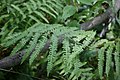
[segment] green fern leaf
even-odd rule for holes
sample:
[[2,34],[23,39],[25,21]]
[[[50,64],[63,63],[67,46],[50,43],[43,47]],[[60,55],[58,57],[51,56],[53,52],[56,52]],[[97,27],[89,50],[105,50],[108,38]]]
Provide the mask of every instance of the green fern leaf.
[[78,77],[79,76],[81,75],[81,70],[78,68],[80,67],[79,64],[80,62],[78,58],[75,58],[75,62],[73,63],[74,67],[74,68],[71,73],[68,79],[71,80],[76,80]]
[[59,6],[62,8],[64,6],[60,3],[62,2],[58,0],[51,0],[54,2]]
[[41,7],[38,9],[40,9],[45,12],[47,13],[55,18],[57,17],[52,13],[46,9]]
[[106,39],[102,39],[100,40],[99,40],[91,45],[91,49],[94,48],[100,47],[104,45],[104,43],[107,43],[109,41]]
[[112,52],[114,47],[113,43],[110,43],[108,49],[107,48],[106,61],[106,69],[105,71],[108,77],[110,69],[111,68],[112,58]]
[[34,20],[38,23],[40,23],[40,22],[35,16],[31,15],[29,15],[30,18]]
[[46,3],[51,4],[51,5],[59,10],[61,10],[61,7],[53,2],[48,0],[46,2]]
[[83,42],[83,48],[84,48],[89,45],[94,38],[96,33],[94,32],[85,32],[87,33],[86,36],[85,40]]
[[12,51],[11,54],[12,55],[13,55],[18,51],[25,46],[25,44],[29,41],[32,36],[32,33],[29,33],[26,37],[21,40]]
[[42,42],[40,39],[39,42],[36,46],[35,50],[30,57],[29,61],[30,65],[31,65],[37,56],[44,46],[46,41],[47,41],[47,38],[45,37],[44,36]]
[[116,51],[114,56],[115,62],[115,67],[117,76],[119,76],[120,74],[120,60],[119,56],[120,50],[120,42],[117,42],[116,45]]
[[23,63],[27,58],[27,56],[28,58],[30,54],[35,47],[37,43],[38,39],[39,38],[41,34],[37,32],[37,34],[36,32],[32,39],[34,41],[30,41],[30,45],[27,50],[26,53],[22,58],[22,62],[20,63]]
[[20,12],[20,13],[23,17],[23,19],[27,17],[26,16],[21,9],[17,6],[13,4],[11,4],[12,7],[16,9],[16,10]]
[[65,63],[62,63],[66,66],[64,68],[66,73],[70,71],[69,70],[68,65],[69,67],[68,59],[70,55],[70,48],[69,41],[66,39],[64,39],[63,44],[63,53],[62,51],[63,55],[63,62]]
[[73,47],[72,53],[69,58],[69,62],[71,62],[77,55],[78,57],[78,53],[79,55],[83,50],[83,49],[81,45],[74,44],[76,45]]
[[21,33],[15,33],[13,34],[12,34],[6,37],[3,42],[6,41],[7,41],[16,37],[21,35]]
[[49,76],[50,72],[51,71],[53,67],[53,63],[55,62],[56,58],[57,44],[58,40],[57,42],[57,37],[54,35],[52,35],[51,42],[52,40],[52,44],[50,46],[50,51],[48,57],[47,71],[47,75]]
[[59,13],[55,10],[53,10],[55,9],[50,6],[51,5],[45,4],[45,6],[55,13],[57,16],[58,14]]
[[6,18],[10,16],[7,14],[0,16],[0,23],[2,19],[3,21],[3,18]]
[[114,57],[115,59],[115,66],[117,77],[120,73],[120,64],[119,66],[120,62],[119,54],[120,53],[116,52]]
[[100,78],[101,79],[102,79],[103,73],[104,60],[104,57],[105,47],[101,48],[98,52],[98,67]]
[[28,8],[26,9],[30,12],[27,13],[31,14],[32,12],[31,6],[27,3],[24,3],[24,6]]
[[38,15],[44,20],[48,23],[50,22],[40,13],[41,12],[35,11],[33,12]]
[[21,39],[27,35],[28,33],[29,32],[25,31],[20,35],[21,34],[17,34],[20,36],[15,36],[15,37],[10,39],[9,41],[5,42],[6,40],[3,42],[3,44],[6,48],[7,47],[14,44]]
[[36,11],[37,7],[36,2],[34,0],[30,0],[30,2],[34,5],[32,6],[34,11],[35,9]]

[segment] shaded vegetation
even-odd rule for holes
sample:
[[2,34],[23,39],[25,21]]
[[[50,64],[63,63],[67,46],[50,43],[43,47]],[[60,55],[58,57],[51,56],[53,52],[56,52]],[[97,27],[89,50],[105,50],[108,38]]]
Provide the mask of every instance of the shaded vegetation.
[[0,60],[0,80],[8,80],[6,79],[13,80],[112,80],[119,80],[120,70],[120,55],[119,57],[120,49],[120,41],[119,36],[120,38],[119,28],[120,24],[119,18],[119,14],[118,10],[120,9],[120,5],[118,4],[120,0],[112,0],[108,1],[98,0],[100,1],[94,0],[2,0],[0,3]]

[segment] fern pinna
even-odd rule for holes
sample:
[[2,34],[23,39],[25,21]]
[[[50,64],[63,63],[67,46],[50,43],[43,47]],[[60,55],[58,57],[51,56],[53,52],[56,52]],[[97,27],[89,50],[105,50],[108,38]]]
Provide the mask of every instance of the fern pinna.
[[112,41],[109,41],[111,42],[107,42],[103,45],[105,46],[101,48],[98,53],[98,68],[100,77],[102,80],[105,75],[106,75],[109,80],[111,74],[114,74],[112,76],[114,77],[112,78],[116,80],[120,78],[119,77],[118,75],[120,74],[119,65],[120,61],[119,58],[119,54],[120,50],[119,52],[120,48],[119,46],[120,44],[119,45],[120,41],[114,41],[116,42]]
[[[59,14],[63,7],[63,4],[58,0],[4,0],[0,1],[0,6],[1,4],[0,9],[1,7],[0,12],[0,23],[3,25],[0,25],[1,29],[0,36],[2,36],[0,40],[2,41],[5,37],[6,36],[11,35],[14,31],[18,31],[19,32],[23,31],[31,26],[37,22],[38,23],[42,22],[45,23],[54,23],[55,19],[57,19]],[[15,35],[19,35],[17,34],[19,33],[15,34]]]

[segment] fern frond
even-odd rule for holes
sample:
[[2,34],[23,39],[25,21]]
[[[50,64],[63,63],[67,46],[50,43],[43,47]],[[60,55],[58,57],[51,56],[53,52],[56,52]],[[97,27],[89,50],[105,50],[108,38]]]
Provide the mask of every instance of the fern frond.
[[39,16],[48,23],[50,22],[42,15],[44,14],[39,13],[41,12],[35,11],[33,12]]
[[70,71],[69,70],[68,65],[69,67],[68,59],[71,54],[70,51],[70,45],[68,39],[65,39],[63,42],[63,52],[62,50],[63,56],[63,64],[66,66],[64,68],[66,73]]
[[12,31],[8,29],[9,24],[13,23],[13,18],[9,19],[8,20],[4,25],[5,26],[1,26],[3,27],[0,29],[1,30],[0,34],[2,37],[1,36],[1,41],[6,37],[9,32],[10,31]]
[[94,38],[96,34],[94,31],[94,34],[91,30],[91,32],[87,32],[86,36],[87,36],[83,42],[83,44],[84,48],[88,46]]
[[55,18],[57,17],[52,13],[46,9],[41,7],[39,9],[47,13]]
[[30,45],[27,50],[25,55],[23,56],[21,64],[22,63],[23,63],[33,50],[35,47],[37,43],[38,39],[39,38],[41,34],[37,32],[36,34],[35,32],[35,34],[29,44],[30,44]]
[[38,44],[36,45],[35,50],[30,57],[29,61],[30,65],[31,65],[40,52],[44,46],[47,40],[46,36],[45,38],[44,36],[42,40],[39,40]]
[[5,15],[0,16],[0,22],[5,18],[9,17],[9,15],[7,14],[3,14]]
[[119,57],[120,53],[119,55],[120,51],[120,41],[119,41],[117,42],[116,43],[116,48],[115,46],[116,51],[114,56],[115,62],[115,67],[117,76],[119,76],[120,74],[120,55]]
[[[1,1],[2,4],[2,7],[1,8],[0,11],[2,11],[2,14],[3,16],[1,18],[4,17],[4,18],[9,18],[7,16],[13,17],[14,18],[14,22],[15,24],[14,25],[17,25],[19,27],[23,28],[24,27],[26,26],[26,24],[24,25],[22,23],[24,22],[24,23],[27,23],[30,24],[30,27],[31,25],[35,24],[35,20],[36,22],[45,22],[45,23],[49,23],[50,22],[50,19],[54,19],[58,17],[59,13],[62,11],[61,9],[63,8],[63,4],[61,3],[61,1],[57,0],[54,1],[54,0],[44,0],[44,1],[41,1],[41,0],[27,0],[26,2],[25,0],[19,1],[18,0],[17,1],[14,1],[14,0],[8,1],[8,0],[7,1]],[[31,21],[29,23],[27,21],[31,19]],[[4,9],[8,9],[5,12]],[[7,16],[4,16],[4,15],[7,15]],[[56,8],[55,6],[57,6]],[[2,7],[4,8],[2,9]],[[29,26],[27,26],[28,28]],[[51,3],[48,3],[51,2]],[[6,4],[6,3],[8,3]],[[55,5],[53,6],[53,5]],[[36,15],[36,14],[38,14]],[[18,23],[16,24],[16,23]],[[36,12],[37,11],[37,12]],[[22,26],[21,26],[22,25]]]
[[30,39],[33,35],[32,33],[29,33],[25,38],[21,39],[19,43],[15,46],[15,49],[14,47],[11,53],[11,55],[16,55],[14,54],[26,45],[26,44]]
[[63,7],[62,2],[63,1],[57,0],[51,0],[53,1],[59,6],[62,8]]
[[47,4],[43,5],[49,8],[49,9],[57,15],[60,14],[55,10],[49,5]]
[[37,8],[36,2],[34,0],[30,0],[31,4],[33,5],[33,9],[36,10]]
[[17,6],[13,4],[10,5],[17,10],[23,17],[23,19],[27,17],[26,16],[22,10]]
[[38,23],[40,23],[40,22],[35,16],[31,15],[29,15],[30,18],[34,20]]
[[50,4],[54,7],[59,10],[62,10],[61,6],[58,5],[53,1],[54,2],[47,0],[46,3]]
[[[6,47],[7,47],[14,44],[21,39],[27,35],[29,33],[26,31],[21,34],[16,35],[18,36],[13,36],[8,42],[7,39],[4,40],[2,44]],[[7,42],[6,43],[6,41],[7,41]]]
[[26,7],[27,7],[28,13],[29,14],[33,13],[32,12],[31,6],[32,8],[32,6],[27,3],[22,4]]
[[[79,79],[77,78],[84,74],[86,80],[87,78],[88,80],[88,77],[86,77],[87,75],[88,73],[88,75],[92,73],[89,72],[93,69],[91,68],[87,68],[83,69],[82,66],[83,68],[86,64],[86,62],[81,62],[79,59],[81,52],[83,52],[86,46],[88,46],[93,39],[95,37],[92,37],[96,35],[95,34],[94,32],[88,32],[89,34],[86,34],[87,32],[81,31],[77,32],[79,31],[74,31],[74,33],[71,32],[73,31],[69,32],[66,34],[65,35],[65,39],[63,41],[63,48],[62,46],[63,50],[62,53],[59,57],[61,58],[57,60],[55,64],[55,67],[59,67],[56,65],[59,65],[60,74],[65,75],[63,76],[69,75],[68,78],[70,80],[74,80]],[[88,35],[89,35],[90,39],[88,39],[89,43],[87,43],[86,38],[88,38]],[[87,44],[85,46],[83,43],[85,40]],[[78,42],[82,40],[83,40],[82,42]],[[90,77],[89,78],[91,78],[93,77],[88,76]],[[70,47],[71,45],[72,47],[72,48]],[[90,36],[91,35],[93,36]],[[86,72],[86,75],[85,74]]]
[[98,68],[100,77],[102,80],[103,75],[103,71],[104,63],[105,59],[104,54],[106,47],[101,48],[98,52]]
[[51,40],[52,42],[50,46],[50,51],[48,57],[47,71],[47,75],[49,76],[49,74],[53,67],[53,65],[56,59],[56,55],[57,47],[57,43],[58,41],[56,36],[54,35],[53,34]]
[[105,71],[108,77],[111,66],[112,60],[112,54],[114,46],[113,43],[110,43],[108,49],[107,48],[106,59],[106,69],[105,67],[106,70]]

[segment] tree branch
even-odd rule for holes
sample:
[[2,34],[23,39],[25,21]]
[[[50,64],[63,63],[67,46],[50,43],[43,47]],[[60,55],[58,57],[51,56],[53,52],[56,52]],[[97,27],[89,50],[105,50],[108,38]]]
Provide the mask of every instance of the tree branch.
[[[26,52],[27,51],[23,50],[18,52],[17,51],[16,55],[6,57],[0,60],[0,68],[5,68],[12,67],[16,65],[20,64],[23,56]],[[49,48],[51,42],[49,41],[51,40],[48,40],[43,48],[40,53],[45,53]],[[58,37],[58,46],[60,46],[61,45],[64,38],[62,34],[61,36]],[[31,53],[35,50],[33,49],[30,54],[33,54]]]
[[115,18],[116,13],[119,11],[120,7],[120,0],[115,0],[115,3],[113,8],[109,8],[106,10],[107,11],[102,14],[87,22],[81,24],[80,26],[81,30],[88,30],[93,28],[100,24],[105,22],[106,20],[111,18],[111,19]]
[[81,30],[87,30],[91,29],[104,22],[106,21],[104,20],[111,18],[112,16],[112,19],[115,15],[113,13],[112,9],[110,8],[108,9],[107,9],[105,13],[102,14],[87,22],[81,24],[80,26]]

